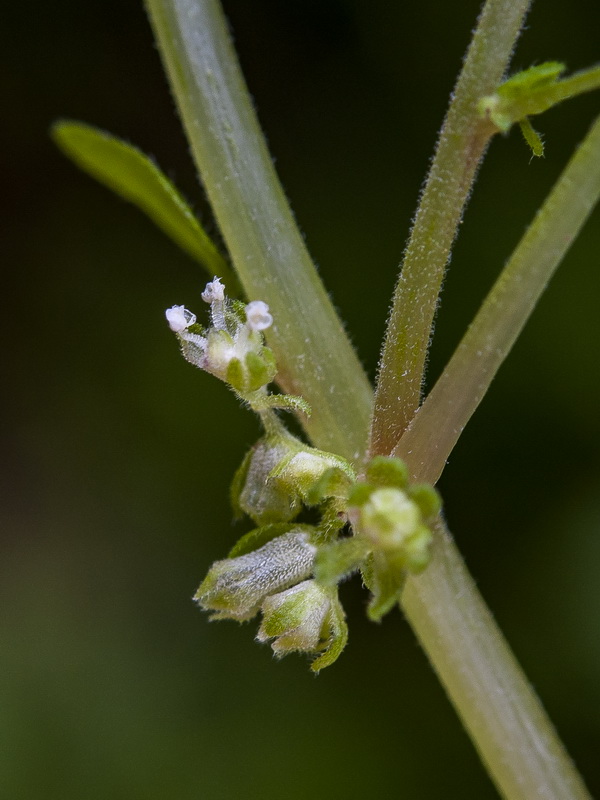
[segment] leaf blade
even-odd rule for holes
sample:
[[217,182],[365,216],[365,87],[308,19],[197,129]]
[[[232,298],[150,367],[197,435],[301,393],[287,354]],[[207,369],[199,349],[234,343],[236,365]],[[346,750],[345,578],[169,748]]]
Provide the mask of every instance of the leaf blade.
[[237,286],[237,281],[226,262],[202,227],[183,197],[153,161],[137,148],[110,134],[87,124],[68,120],[60,120],[51,127],[51,137],[60,150],[85,172],[116,193],[139,208],[189,255],[206,269],[211,276],[219,276],[232,288]]

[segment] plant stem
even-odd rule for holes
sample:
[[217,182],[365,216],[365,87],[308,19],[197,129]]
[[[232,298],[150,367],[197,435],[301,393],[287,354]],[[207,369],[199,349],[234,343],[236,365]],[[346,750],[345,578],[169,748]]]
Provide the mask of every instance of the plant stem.
[[482,12],[453,95],[440,135],[435,156],[421,197],[397,286],[387,329],[375,398],[375,411],[372,425],[370,451],[374,454],[390,454],[419,407],[426,356],[442,281],[452,245],[481,160],[495,129],[477,113],[478,101],[495,90],[503,77],[530,0],[488,0]]
[[[146,0],[182,116],[203,180],[235,265],[250,297],[261,297],[269,303],[279,324],[273,342],[285,371],[282,381],[287,389],[297,391],[313,404],[314,415],[308,427],[315,446],[352,456],[363,448],[373,400],[362,370],[312,266],[276,178],[253,113],[222,16],[215,0]],[[492,773],[509,800],[551,797],[556,800],[586,796],[536,698],[521,676],[492,619],[474,589],[452,541],[438,533],[433,562],[422,576],[409,579],[402,599],[406,613]],[[537,749],[543,744],[544,752],[555,754],[549,770],[555,794],[523,793],[520,787],[547,786],[540,774],[541,757]],[[503,737],[495,735],[498,719],[487,711],[491,699],[505,698],[515,722],[502,725]],[[489,1],[495,15],[506,14],[514,37],[518,29],[516,6],[523,12],[527,3]],[[518,739],[521,749],[517,755],[511,737]],[[482,86],[482,94],[489,93],[491,79]],[[495,21],[504,42],[500,18]],[[513,782],[503,777],[506,773],[514,776]],[[506,693],[516,692],[513,701]]]
[[465,426],[484,396],[494,376],[518,337],[552,275],[600,197],[600,117],[594,124],[585,140],[576,151],[493,287],[442,374],[395,449],[394,454],[405,459],[419,480],[435,483]]
[[510,800],[583,800],[590,797],[581,779],[560,742],[552,725],[487,608],[446,530],[440,522],[437,529],[432,564],[419,576],[409,578],[402,596],[402,606],[407,618],[417,633],[426,652],[502,796]]
[[147,6],[170,81],[200,175],[236,269],[249,298],[268,302],[275,322],[267,338],[275,353],[280,370],[277,381],[287,393],[301,395],[317,412],[305,424],[308,434],[323,447],[357,461],[365,450],[372,395],[368,381],[318,276],[290,210],[263,139],[231,42],[218,0],[147,0]]

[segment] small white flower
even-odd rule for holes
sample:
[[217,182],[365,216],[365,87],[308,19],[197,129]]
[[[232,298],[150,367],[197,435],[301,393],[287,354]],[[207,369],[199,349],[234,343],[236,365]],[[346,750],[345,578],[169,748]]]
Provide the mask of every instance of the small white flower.
[[207,283],[204,292],[201,293],[202,300],[209,304],[216,302],[223,302],[225,295],[225,290],[220,278],[216,277],[212,281]]
[[259,331],[265,330],[271,326],[273,322],[273,318],[269,311],[268,305],[264,301],[256,300],[247,304],[245,309],[246,313],[247,323],[252,330]]
[[165,315],[170,328],[174,332],[181,332],[196,322],[196,316],[188,310],[182,305],[175,305],[165,311]]

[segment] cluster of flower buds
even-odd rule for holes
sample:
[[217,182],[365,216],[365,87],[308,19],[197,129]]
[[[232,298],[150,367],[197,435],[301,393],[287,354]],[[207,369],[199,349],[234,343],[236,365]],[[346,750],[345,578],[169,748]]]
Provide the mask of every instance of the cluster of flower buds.
[[[260,300],[244,304],[229,300],[218,277],[208,284],[201,297],[210,305],[211,325],[205,330],[184,306],[174,306],[166,311],[167,322],[178,338],[186,360],[226,382],[260,417],[266,433],[246,455],[234,478],[231,490],[232,505],[238,516],[247,515],[259,526],[242,537],[226,558],[213,564],[194,599],[216,619],[250,620],[259,612],[264,616],[256,638],[262,642],[269,640],[276,656],[299,650],[313,655],[312,669],[317,671],[334,662],[347,642],[347,625],[338,597],[338,582],[359,569],[372,595],[368,614],[377,621],[397,603],[407,573],[422,571],[429,561],[432,535],[429,524],[440,508],[439,496],[431,486],[409,485],[407,468],[399,459],[378,457],[367,465],[364,481],[358,482],[352,465],[340,456],[311,447],[287,431],[273,408],[310,412],[301,398],[267,393],[267,386],[277,374],[273,354],[265,345],[263,333],[274,322],[266,304]],[[294,522],[304,507],[315,507],[321,515],[318,525]],[[344,527],[351,522],[351,536],[344,535]]]
[[378,620],[398,603],[407,574],[421,572],[429,563],[432,532],[429,526],[441,507],[439,495],[433,487],[425,484],[409,484],[407,466],[397,458],[376,457],[367,465],[365,481],[355,484],[349,493],[347,503],[349,515],[353,522],[354,534],[324,547],[319,553],[315,573],[318,579],[327,586],[357,569],[361,570],[365,584],[373,592],[368,612],[371,619]]
[[[245,622],[262,610],[263,620],[256,638],[262,642],[273,639],[272,647],[275,655],[282,656],[295,650],[317,655],[311,667],[316,672],[335,660],[347,642],[347,630],[343,610],[338,600],[336,588],[322,587],[314,580],[307,579],[312,574],[317,547],[318,531],[309,525],[283,526],[287,532],[281,533],[282,525],[274,525],[247,534],[234,550],[242,554],[214,563],[194,597],[203,608],[215,612],[211,619],[232,619]],[[275,537],[255,549],[250,548],[270,534]]]
[[347,631],[343,610],[337,597],[337,586],[323,586],[311,579],[317,550],[327,533],[327,528],[291,523],[305,505],[319,505],[336,501],[326,487],[335,485],[322,479],[333,472],[338,476],[337,487],[343,475],[347,488],[354,484],[355,476],[351,465],[343,458],[308,446],[287,431],[272,412],[268,412],[266,434],[248,453],[234,479],[232,487],[232,502],[237,513],[245,513],[260,526],[244,536],[236,545],[228,558],[213,565],[195,597],[201,606],[215,612],[212,618],[230,618],[243,621],[262,611],[264,618],[257,637],[261,642],[273,639],[272,648],[277,657],[298,650],[317,656],[310,667],[316,672],[334,662],[347,642]]
[[247,399],[272,381],[276,373],[275,359],[271,350],[265,346],[262,332],[270,327],[273,321],[267,304],[259,300],[244,304],[230,300],[226,297],[224,287],[218,277],[208,283],[201,298],[210,305],[211,325],[207,330],[197,323],[196,316],[182,306],[173,306],[165,312],[168,324],[178,337],[184,357],[191,363],[229,384],[242,398]]

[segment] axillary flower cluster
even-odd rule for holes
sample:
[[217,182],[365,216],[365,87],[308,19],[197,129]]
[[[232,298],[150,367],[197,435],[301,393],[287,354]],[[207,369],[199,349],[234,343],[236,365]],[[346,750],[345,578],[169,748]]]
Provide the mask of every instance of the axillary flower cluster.
[[[259,299],[246,304],[228,299],[218,277],[207,284],[201,298],[210,305],[210,325],[205,329],[185,306],[174,306],[166,311],[167,322],[178,339],[185,359],[228,384],[242,402],[258,414],[265,432],[245,457],[234,478],[230,495],[236,517],[248,516],[256,526],[237,542],[225,559],[215,562],[193,598],[216,619],[246,621],[262,613],[257,639],[262,642],[269,640],[277,657],[296,650],[315,656],[310,667],[317,672],[335,661],[347,643],[346,618],[338,597],[338,584],[358,570],[371,593],[367,615],[377,621],[397,603],[407,573],[423,571],[429,560],[432,534],[429,525],[441,507],[438,495],[431,486],[409,484],[407,469],[399,459],[379,457],[370,460],[359,480],[352,464],[340,456],[311,447],[287,431],[276,409],[308,414],[311,410],[301,397],[271,393],[268,387],[275,380],[277,371],[274,355],[265,343],[264,333],[273,322],[268,306]],[[312,509],[311,524],[301,519],[307,508]]]

